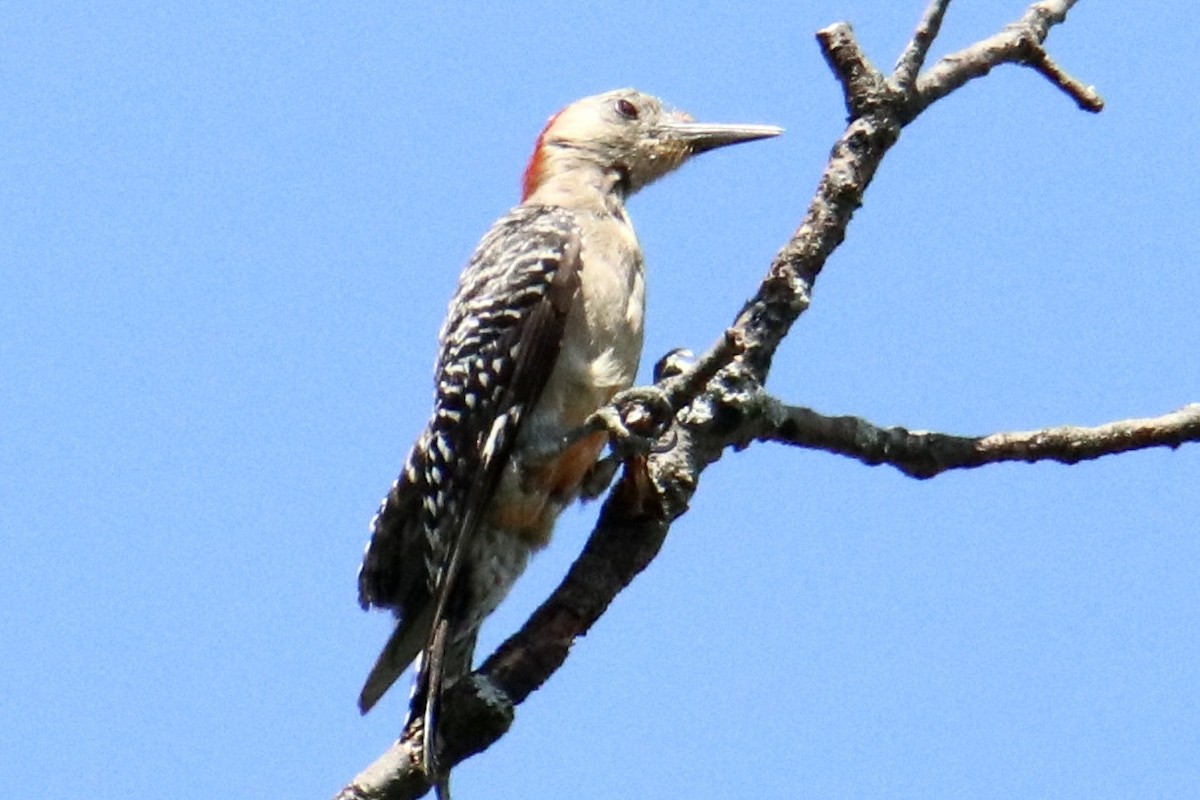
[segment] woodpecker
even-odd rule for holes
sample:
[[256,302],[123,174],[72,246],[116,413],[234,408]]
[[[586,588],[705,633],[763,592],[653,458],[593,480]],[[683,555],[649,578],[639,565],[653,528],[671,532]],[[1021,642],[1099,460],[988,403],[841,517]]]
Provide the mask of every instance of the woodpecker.
[[764,125],[704,124],[635,89],[622,89],[581,99],[549,118],[524,174],[522,202],[492,226],[467,264],[441,330],[433,414],[374,518],[358,581],[360,605],[393,610],[398,622],[358,697],[365,714],[413,661],[419,660],[408,720],[423,719],[424,767],[441,790],[435,759],[436,713],[441,691],[470,670],[479,625],[504,598],[534,552],[546,546],[558,514],[575,499],[606,444],[606,433],[577,435],[588,417],[633,383],[642,350],[645,285],[643,255],[624,204],[630,196],[698,154],[724,146],[776,136],[783,129]]

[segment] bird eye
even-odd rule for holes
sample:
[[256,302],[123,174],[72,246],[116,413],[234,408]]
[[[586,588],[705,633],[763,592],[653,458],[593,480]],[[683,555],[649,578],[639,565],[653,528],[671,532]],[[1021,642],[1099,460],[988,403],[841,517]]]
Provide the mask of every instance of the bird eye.
[[628,99],[622,98],[615,101],[615,110],[624,118],[629,120],[638,119],[639,111],[636,105]]

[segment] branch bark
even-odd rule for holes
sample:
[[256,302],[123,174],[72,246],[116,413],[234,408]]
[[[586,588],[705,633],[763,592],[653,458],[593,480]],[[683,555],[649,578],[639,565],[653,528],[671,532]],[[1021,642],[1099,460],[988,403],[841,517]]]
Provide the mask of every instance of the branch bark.
[[1019,461],[1030,463],[1049,460],[1069,464],[1135,450],[1157,447],[1177,448],[1185,442],[1200,442],[1200,404],[1192,403],[1176,411],[1154,418],[1121,420],[1094,427],[1062,426],[1022,432],[1002,432],[976,438],[924,431],[910,431],[902,427],[881,428],[854,416],[825,416],[805,407],[788,406],[764,393],[749,401],[746,427],[737,433],[743,440],[771,441],[848,456],[870,465],[889,464],[910,477],[927,479],[952,469],[974,468],[995,463]]
[[1033,68],[1073,98],[1082,109],[1095,113],[1103,109],[1104,101],[1095,89],[1070,76],[1051,60],[1043,45],[1052,27],[1065,21],[1068,12],[1078,0],[1044,0],[1033,4],[1019,20],[1009,25],[1001,32],[969,47],[946,56],[917,80],[911,109],[914,116],[933,103],[971,81],[984,76],[1000,64],[1016,64]]
[[[1067,463],[1128,450],[1200,440],[1200,405],[1152,420],[1132,420],[1091,429],[1064,428],[972,438],[880,428],[853,417],[830,418],[774,400],[762,390],[776,350],[810,302],[812,288],[828,257],[840,243],[881,162],[905,126],[935,102],[1003,63],[1032,67],[1091,112],[1104,106],[1096,91],[1073,78],[1050,59],[1043,46],[1051,27],[1063,22],[1076,0],[1042,0],[1001,32],[921,70],[949,1],[932,0],[892,75],[886,77],[865,57],[848,24],[838,23],[816,33],[822,51],[843,90],[848,117],[802,223],[771,264],[759,288],[718,342],[690,366],[679,368],[677,357],[665,357],[656,384],[676,413],[665,438],[671,448],[631,459],[602,507],[595,530],[561,584],[524,625],[469,677],[455,684],[444,699],[441,729],[445,745],[439,761],[448,767],[492,745],[511,725],[514,708],[562,666],[575,639],[587,632],[616,596],[657,554],[673,521],[685,512],[703,471],[731,447],[740,448],[755,440],[784,442],[850,456],[871,464],[888,463],[915,477],[928,477],[946,469],[978,466],[999,461],[1055,459]],[[420,771],[418,732],[410,729],[382,756],[337,795],[344,800],[392,800],[420,796],[431,788]]]

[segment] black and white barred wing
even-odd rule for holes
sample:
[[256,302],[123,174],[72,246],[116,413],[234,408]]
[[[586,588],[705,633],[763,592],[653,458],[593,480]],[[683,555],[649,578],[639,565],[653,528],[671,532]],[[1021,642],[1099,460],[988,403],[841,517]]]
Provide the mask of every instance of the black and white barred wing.
[[536,404],[559,353],[568,314],[579,288],[579,232],[570,211],[535,206],[519,208],[497,222],[484,238],[464,272],[441,332],[434,414],[373,522],[373,532],[359,576],[360,604],[394,609],[400,621],[359,699],[364,712],[428,643],[429,631],[454,610],[456,581],[466,547],[481,521],[496,488],[526,412]]

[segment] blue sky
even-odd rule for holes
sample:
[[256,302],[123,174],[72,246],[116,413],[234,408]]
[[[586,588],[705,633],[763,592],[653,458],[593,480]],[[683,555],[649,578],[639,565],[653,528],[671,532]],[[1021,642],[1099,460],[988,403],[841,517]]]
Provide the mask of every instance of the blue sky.
[[[403,714],[403,689],[361,719],[353,702],[390,622],[357,610],[354,577],[370,517],[427,415],[437,327],[461,265],[491,221],[516,201],[522,165],[546,116],[576,97],[628,84],[659,94],[702,119],[783,124],[786,137],[707,155],[631,203],[651,267],[646,366],[677,345],[700,350],[716,339],[799,221],[845,113],[811,32],[848,18],[876,63],[891,65],[921,13],[922,3],[528,4],[451,12],[380,4],[23,3],[0,13],[0,560],[8,575],[0,585],[0,782],[12,796],[118,798],[327,797],[389,744]],[[458,797],[1187,797],[1200,788],[1200,449],[1138,453],[1074,467],[1011,464],[918,482],[827,455],[759,445],[715,464],[655,563],[611,609],[498,745],[454,773]],[[1159,414],[1200,399],[1198,187],[1195,8],[1181,0],[1141,6],[1086,0],[1051,38],[1051,53],[1107,97],[1108,110],[1090,117],[1031,72],[1005,67],[931,109],[894,148],[775,365],[768,388],[789,401],[913,428],[978,433]],[[549,592],[582,544],[596,508],[567,512],[555,539],[485,630],[482,648],[494,647]],[[978,0],[952,7],[937,54],[989,35],[1024,9],[1022,1]]]

